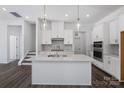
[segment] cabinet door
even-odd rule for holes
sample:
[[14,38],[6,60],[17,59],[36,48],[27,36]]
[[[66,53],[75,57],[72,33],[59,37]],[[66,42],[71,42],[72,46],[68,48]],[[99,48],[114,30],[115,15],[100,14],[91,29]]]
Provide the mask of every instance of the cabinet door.
[[95,27],[92,32],[92,42],[96,41],[97,35]]
[[120,72],[118,71],[120,71],[119,68],[120,70],[119,59],[118,58],[107,56],[105,56],[104,59],[104,69],[105,71],[118,79],[119,79]]
[[105,56],[104,59],[104,70],[108,73],[110,74],[111,72],[111,61],[109,56]]
[[64,29],[64,22],[52,22],[52,38],[64,38],[64,33],[63,35]]
[[64,44],[73,44],[73,31],[71,30],[64,30]]
[[116,20],[112,20],[114,21],[111,21],[109,25],[110,37],[110,44],[118,44],[118,21]]
[[42,31],[42,44],[51,44],[51,31]]
[[93,30],[92,36],[93,38],[93,42],[96,41],[102,41],[103,39],[103,24],[98,24],[100,25],[95,26]]
[[51,30],[50,30],[46,33],[47,35],[45,36],[48,36],[48,40],[47,38],[48,42],[47,40],[48,44],[51,44]]
[[103,39],[103,24],[101,24],[97,27],[97,31],[98,41],[102,41]]
[[64,38],[64,22],[58,22],[58,27],[57,25],[58,29],[58,37],[60,38]]
[[120,72],[119,68],[120,70],[119,59],[117,58],[112,57],[111,59],[112,63],[112,75],[116,77],[118,80],[119,78]]
[[57,25],[58,27],[57,22],[52,22],[52,31],[51,35],[52,33],[52,38],[57,38],[58,37],[57,33],[58,35],[58,30]]

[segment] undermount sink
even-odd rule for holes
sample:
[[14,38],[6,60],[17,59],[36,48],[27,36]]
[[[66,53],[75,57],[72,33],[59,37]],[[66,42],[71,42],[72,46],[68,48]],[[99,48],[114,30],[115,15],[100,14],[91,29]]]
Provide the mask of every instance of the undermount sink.
[[67,55],[57,55],[53,54],[55,55],[48,55],[48,57],[67,57]]

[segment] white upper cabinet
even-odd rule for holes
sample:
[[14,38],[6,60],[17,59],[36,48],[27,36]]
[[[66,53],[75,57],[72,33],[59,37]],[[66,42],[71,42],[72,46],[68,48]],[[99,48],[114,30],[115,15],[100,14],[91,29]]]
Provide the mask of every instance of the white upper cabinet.
[[51,39],[54,38],[64,38],[64,44],[73,44],[73,30],[68,29],[70,30],[64,30],[64,22],[59,22],[57,21],[55,22],[56,21],[52,22],[52,30],[42,31],[42,44],[51,44]]
[[98,24],[100,25],[96,25],[93,29],[92,36],[93,42],[96,41],[103,41],[103,28],[104,24]]
[[63,36],[64,30],[64,22],[52,22],[52,31],[51,35],[52,33],[52,38],[64,38],[64,34]]
[[118,24],[118,20],[116,19],[111,21],[110,20],[109,26],[110,38],[109,37],[110,44],[118,44],[119,42],[119,37]]
[[57,26],[57,22],[52,22],[52,31],[51,35],[52,33],[52,38],[53,38],[57,37],[58,27]]
[[49,31],[42,31],[42,44],[51,44],[51,30],[47,30]]
[[64,44],[73,44],[73,30],[64,30]]
[[124,31],[124,14],[121,14],[119,17],[119,31]]

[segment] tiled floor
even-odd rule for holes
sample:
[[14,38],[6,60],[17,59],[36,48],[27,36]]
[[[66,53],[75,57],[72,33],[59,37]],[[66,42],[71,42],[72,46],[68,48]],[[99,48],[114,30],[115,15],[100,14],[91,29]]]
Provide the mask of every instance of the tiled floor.
[[16,61],[6,65],[0,64],[0,87],[7,88],[5,87],[10,88],[20,88],[18,87],[23,88],[112,88],[114,87],[119,88],[124,87],[124,84],[123,83],[119,83],[117,80],[106,73],[105,73],[93,65],[92,66],[92,86],[75,86],[69,85],[71,86],[65,85],[31,85],[31,66],[24,66],[26,65],[21,66],[17,66],[17,62],[19,61]]

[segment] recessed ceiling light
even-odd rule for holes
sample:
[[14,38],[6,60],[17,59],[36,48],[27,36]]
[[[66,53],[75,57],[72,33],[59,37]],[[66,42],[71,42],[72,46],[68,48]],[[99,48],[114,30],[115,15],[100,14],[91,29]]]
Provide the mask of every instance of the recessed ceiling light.
[[3,11],[7,11],[7,9],[6,8],[2,8]]
[[26,19],[29,19],[29,16],[25,16]]
[[68,14],[65,14],[65,17],[68,17]]
[[86,17],[90,17],[90,14],[86,14]]

